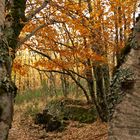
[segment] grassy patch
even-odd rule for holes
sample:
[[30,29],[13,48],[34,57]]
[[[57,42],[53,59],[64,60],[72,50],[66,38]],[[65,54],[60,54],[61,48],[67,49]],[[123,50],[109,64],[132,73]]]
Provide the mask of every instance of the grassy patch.
[[42,97],[47,98],[47,95],[46,94],[41,92],[41,90],[37,90],[31,91],[33,90],[29,90],[24,93],[20,94],[19,93],[16,97],[15,102],[17,104],[21,104],[25,102],[29,102],[35,99],[38,99]]
[[32,104],[27,105],[24,113],[25,116],[30,116],[34,117],[36,114],[40,112],[40,108],[38,103],[37,102]]

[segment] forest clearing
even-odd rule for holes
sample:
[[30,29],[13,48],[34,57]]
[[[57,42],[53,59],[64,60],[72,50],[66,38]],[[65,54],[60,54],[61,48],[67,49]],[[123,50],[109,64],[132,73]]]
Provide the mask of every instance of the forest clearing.
[[0,140],[94,140],[140,140],[140,45],[140,0],[0,0]]

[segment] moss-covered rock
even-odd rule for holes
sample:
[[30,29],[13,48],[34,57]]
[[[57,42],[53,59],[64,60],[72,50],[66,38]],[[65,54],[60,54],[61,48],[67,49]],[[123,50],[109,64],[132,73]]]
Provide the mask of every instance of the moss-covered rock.
[[58,118],[53,116],[53,115],[48,113],[48,110],[43,110],[43,112],[41,113],[36,114],[35,119],[34,120],[35,124],[40,124],[38,125],[42,124],[44,127],[46,131],[46,132],[50,132],[59,130],[63,127],[63,123],[59,120],[58,119]]
[[49,103],[48,104],[46,108],[47,108],[50,113],[57,117],[61,120],[66,119],[68,119],[81,122],[84,123],[89,123],[94,122],[97,118],[97,113],[94,107],[90,105],[87,105],[84,101],[78,100],[66,99],[62,99],[64,100],[54,100]]
[[68,105],[70,106],[66,106],[64,112],[64,117],[68,117],[67,118],[72,120],[81,122],[82,123],[89,123],[94,122],[97,118],[97,114],[94,108],[90,107],[92,108],[86,108],[82,106]]

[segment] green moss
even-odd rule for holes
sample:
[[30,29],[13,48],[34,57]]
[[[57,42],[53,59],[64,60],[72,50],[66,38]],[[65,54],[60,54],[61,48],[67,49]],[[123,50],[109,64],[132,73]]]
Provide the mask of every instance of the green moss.
[[81,122],[82,123],[89,123],[94,122],[97,118],[97,114],[94,108],[85,108],[81,106],[66,106],[64,112],[64,116],[67,117],[72,120]]
[[84,123],[89,123],[94,122],[97,118],[97,113],[94,107],[93,106],[89,106],[84,102],[80,100],[77,100],[67,99],[65,100],[54,100],[49,103],[46,108],[47,108],[49,112],[55,116],[56,116],[61,119],[66,118],[71,120],[78,121]]

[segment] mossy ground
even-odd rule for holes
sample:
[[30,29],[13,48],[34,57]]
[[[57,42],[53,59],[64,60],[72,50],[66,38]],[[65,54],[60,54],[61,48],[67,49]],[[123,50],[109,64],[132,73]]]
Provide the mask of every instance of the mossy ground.
[[61,100],[61,99],[59,100],[54,100],[48,103],[49,104],[45,107],[49,110],[49,112],[55,116],[59,117],[61,119],[66,118],[70,120],[78,121],[82,123],[89,123],[93,122],[97,120],[97,113],[95,107],[92,105],[87,105],[84,101],[80,100],[66,99]]

